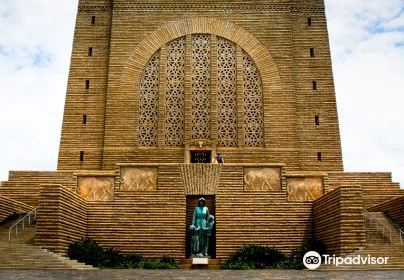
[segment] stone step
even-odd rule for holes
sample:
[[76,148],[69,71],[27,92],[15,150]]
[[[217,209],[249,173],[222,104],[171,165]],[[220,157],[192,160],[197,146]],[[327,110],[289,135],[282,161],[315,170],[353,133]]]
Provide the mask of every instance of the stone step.
[[[372,223],[366,223],[366,242],[365,246],[353,252],[346,255],[348,257],[354,257],[358,255],[365,257],[369,255],[373,257],[389,257],[387,264],[381,265],[377,264],[373,265],[340,265],[337,267],[334,265],[321,265],[320,270],[387,270],[404,269],[404,244],[401,244],[400,237],[397,224],[380,212],[371,212],[367,215],[371,215]],[[385,242],[389,239],[382,236],[383,228],[385,228],[385,234],[388,230],[384,227],[387,226],[391,231],[391,242]],[[380,222],[384,224],[385,226],[381,226]],[[377,217],[378,221],[374,221]]]
[[30,243],[35,235],[35,226],[27,228],[23,231],[11,242],[4,242],[4,240],[8,240],[8,228],[16,222],[16,220],[0,225],[0,243],[0,268],[9,269],[33,269],[31,268],[40,269],[96,269],[93,267],[70,259],[64,256],[59,255],[31,244]]

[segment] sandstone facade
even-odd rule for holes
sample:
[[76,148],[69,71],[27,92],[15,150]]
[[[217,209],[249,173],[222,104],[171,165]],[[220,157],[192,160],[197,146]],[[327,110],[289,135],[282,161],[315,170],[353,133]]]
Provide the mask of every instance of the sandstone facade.
[[[69,243],[85,236],[95,238],[101,245],[153,257],[169,254],[180,260],[188,256],[189,225],[195,201],[203,195],[216,219],[212,256],[223,259],[244,244],[264,244],[288,252],[310,239],[316,238],[326,243],[332,253],[348,253],[365,242],[362,208],[386,209],[399,219],[403,216],[398,207],[403,200],[388,201],[404,195],[398,184],[392,182],[390,173],[345,173],[343,167],[335,94],[324,4],[322,0],[282,0],[244,1],[230,0],[170,1],[80,0],[78,9],[64,115],[57,172],[11,171],[9,181],[0,184],[0,201],[7,201],[6,215],[13,212],[11,208],[39,207],[35,244],[64,254]],[[224,155],[225,164],[216,164],[216,154]]]

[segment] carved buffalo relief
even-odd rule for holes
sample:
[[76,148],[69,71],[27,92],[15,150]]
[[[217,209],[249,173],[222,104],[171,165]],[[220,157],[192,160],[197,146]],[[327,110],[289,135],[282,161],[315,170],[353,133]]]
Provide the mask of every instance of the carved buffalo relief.
[[287,178],[287,192],[289,201],[302,201],[300,202],[308,201],[312,201],[322,196],[324,192],[323,189],[323,182],[322,178]]
[[244,189],[248,191],[260,191],[279,190],[281,189],[280,178],[280,168],[246,168],[244,171]]
[[79,177],[78,180],[77,192],[80,196],[89,201],[109,201],[113,200],[114,194],[113,195],[114,189],[114,178],[110,177],[107,178],[103,177]]
[[121,168],[120,190],[125,191],[151,191],[157,189],[157,168]]

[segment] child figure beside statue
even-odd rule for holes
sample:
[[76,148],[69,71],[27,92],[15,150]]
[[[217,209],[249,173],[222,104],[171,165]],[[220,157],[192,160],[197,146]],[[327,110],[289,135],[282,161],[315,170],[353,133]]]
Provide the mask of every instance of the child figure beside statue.
[[208,208],[206,207],[206,203],[204,198],[199,198],[197,206],[194,211],[192,223],[190,229],[192,233],[191,248],[191,257],[200,257],[200,258],[208,256],[208,249],[214,223],[214,216],[209,214]]

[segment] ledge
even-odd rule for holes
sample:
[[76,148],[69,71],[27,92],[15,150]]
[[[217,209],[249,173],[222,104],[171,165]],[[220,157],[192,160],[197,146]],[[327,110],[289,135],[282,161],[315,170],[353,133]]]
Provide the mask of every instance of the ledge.
[[90,170],[86,171],[82,171],[73,173],[74,176],[78,176],[82,177],[86,176],[97,177],[114,177],[118,175],[119,174],[115,171],[108,170],[104,171],[100,171],[98,170],[96,171]]

